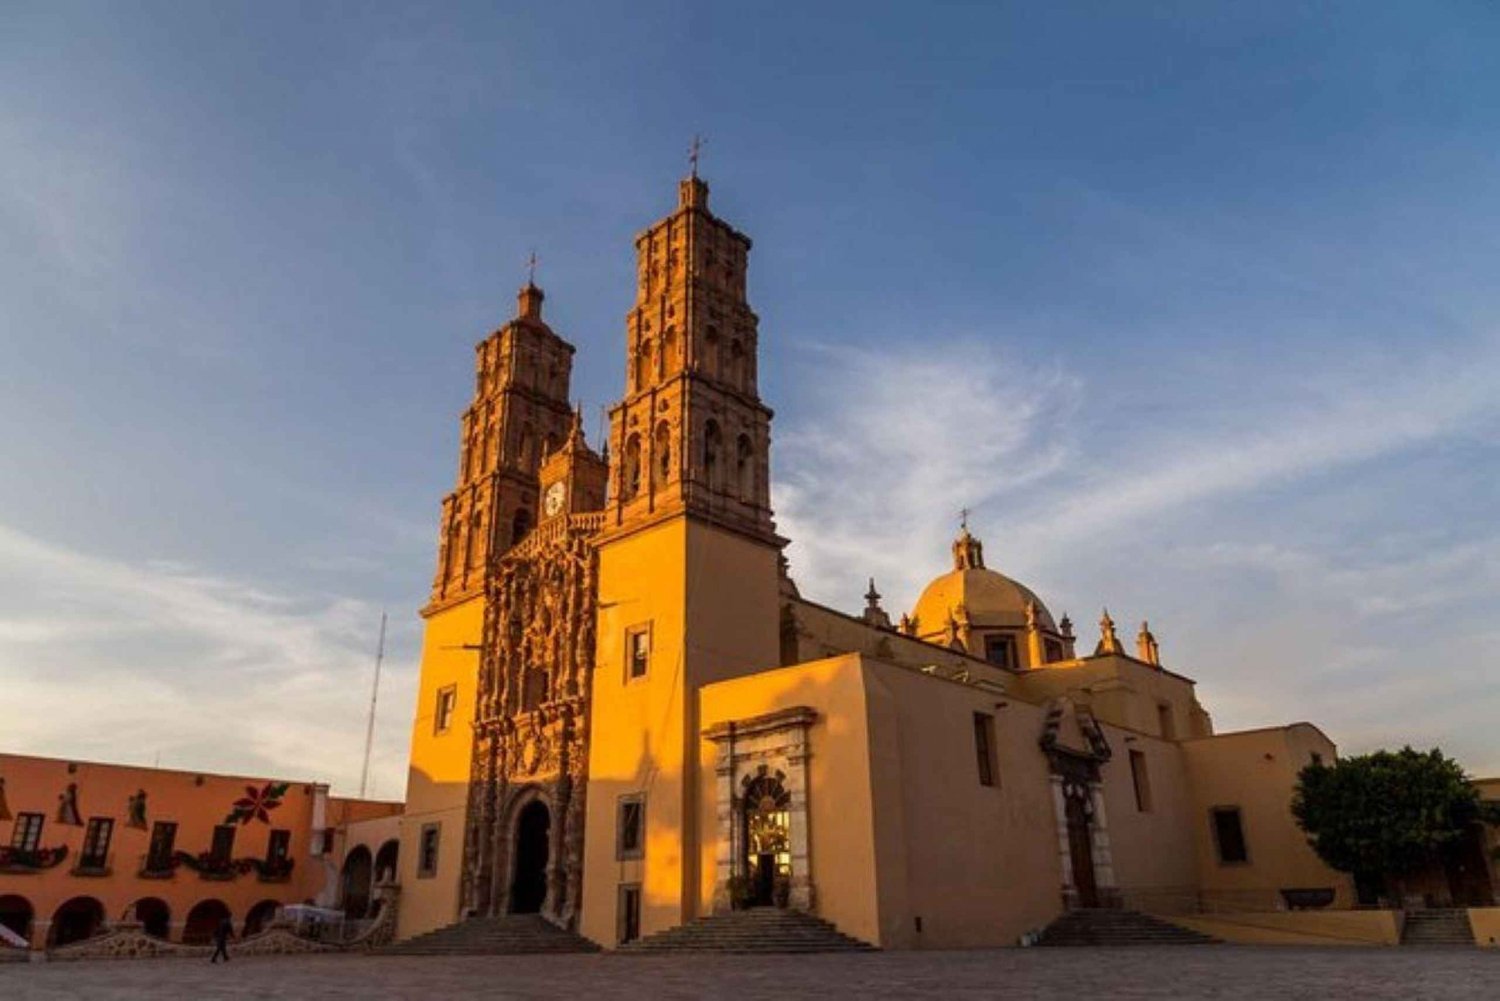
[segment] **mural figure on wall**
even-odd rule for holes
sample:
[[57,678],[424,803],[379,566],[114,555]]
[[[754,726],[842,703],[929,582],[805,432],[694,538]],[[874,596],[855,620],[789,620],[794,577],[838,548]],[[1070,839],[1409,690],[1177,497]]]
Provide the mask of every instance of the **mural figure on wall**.
[[146,805],[147,797],[145,790],[138,790],[136,794],[128,797],[126,826],[137,829],[143,830],[147,829]]
[[84,826],[77,804],[77,783],[68,783],[65,792],[59,795],[59,805],[56,819],[59,824],[74,826]]

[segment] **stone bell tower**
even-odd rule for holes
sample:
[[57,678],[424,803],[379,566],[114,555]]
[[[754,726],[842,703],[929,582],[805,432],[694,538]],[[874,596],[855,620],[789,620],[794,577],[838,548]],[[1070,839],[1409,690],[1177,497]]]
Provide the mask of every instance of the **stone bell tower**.
[[758,398],[757,319],[746,299],[746,269],[751,240],[708,210],[708,187],[695,172],[679,183],[677,208],[636,237],[638,291],[626,323],[627,377],[624,397],[611,409],[611,494],[599,537],[598,629],[590,723],[583,934],[605,944],[677,925],[711,911],[716,885],[716,804],[699,800],[702,771],[715,766],[698,721],[698,691],[703,685],[779,665],[780,582],[777,564],[783,542],[775,533],[769,501],[770,410]]
[[680,182],[677,209],[639,235],[635,242],[638,280],[636,302],[627,317],[627,381],[625,397],[611,410],[611,453],[619,458],[613,474],[611,526],[638,525],[687,510],[701,518],[770,543],[775,542],[769,499],[769,429],[772,413],[759,399],[757,363],[758,319],[746,299],[746,276],[750,239],[708,211],[708,185],[694,174]]

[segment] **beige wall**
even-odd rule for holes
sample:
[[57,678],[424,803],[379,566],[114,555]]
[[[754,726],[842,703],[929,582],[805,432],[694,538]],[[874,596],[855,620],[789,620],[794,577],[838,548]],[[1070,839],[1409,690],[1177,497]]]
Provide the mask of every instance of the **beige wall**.
[[[1053,697],[1088,689],[1086,700],[1098,720],[1142,734],[1177,739],[1206,736],[1211,732],[1207,716],[1197,702],[1194,683],[1188,679],[1123,656],[1101,656],[1057,663],[1019,673],[1014,690],[1023,698],[1039,703]],[[1158,706],[1169,706],[1171,734],[1164,733]]]
[[[469,648],[481,643],[484,600],[476,597],[436,612],[426,619],[417,699],[412,732],[406,811],[401,820],[400,883],[402,889],[398,935],[404,938],[453,923],[459,916],[463,845],[472,749],[479,652]],[[437,875],[420,878],[417,873],[421,829],[428,823],[441,824]],[[437,692],[448,685],[455,685],[458,697],[450,727],[441,734],[434,732]]]
[[[1153,910],[1170,901],[1176,910],[1196,899],[1197,871],[1193,833],[1193,805],[1182,751],[1177,744],[1105,724],[1103,729],[1111,747],[1113,757],[1101,767],[1109,835],[1116,879],[1126,907]],[[1150,792],[1146,810],[1138,808],[1130,759],[1131,751],[1142,753]]]
[[[1290,804],[1299,771],[1311,762],[1314,752],[1330,763],[1336,758],[1336,747],[1316,728],[1306,723],[1233,733],[1182,742],[1192,791],[1192,823],[1204,906],[1233,910],[1265,910],[1280,907],[1280,888],[1334,887],[1337,894],[1333,908],[1351,907],[1355,898],[1350,878],[1327,867],[1316,855],[1290,812]],[[1249,860],[1245,863],[1220,863],[1211,822],[1211,809],[1221,806],[1239,806]]]
[[[598,648],[592,695],[582,934],[608,946],[617,939],[617,902],[620,884],[640,882],[643,892],[641,930],[645,935],[696,917],[703,860],[711,861],[712,846],[700,842],[698,687],[776,665],[778,657],[779,592],[775,548],[684,517],[676,517],[604,542],[600,547]],[[621,862],[616,857],[616,814],[619,797],[628,794],[646,795],[646,860]],[[644,678],[626,679],[624,640],[628,629],[649,623],[652,637],[649,670]]]

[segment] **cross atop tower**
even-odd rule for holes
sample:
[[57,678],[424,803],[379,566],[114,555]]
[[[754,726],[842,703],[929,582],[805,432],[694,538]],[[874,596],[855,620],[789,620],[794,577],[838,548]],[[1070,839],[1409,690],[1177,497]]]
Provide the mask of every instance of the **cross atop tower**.
[[538,258],[534,250],[529,255],[527,262],[527,273],[528,279],[527,284],[531,286],[535,285],[535,277]]
[[698,167],[700,158],[701,148],[705,141],[701,135],[695,134],[691,142],[689,155],[690,171],[691,178],[697,178],[698,174]]
[[961,522],[961,531],[968,532],[968,519],[970,512],[970,508],[965,507],[960,510]]

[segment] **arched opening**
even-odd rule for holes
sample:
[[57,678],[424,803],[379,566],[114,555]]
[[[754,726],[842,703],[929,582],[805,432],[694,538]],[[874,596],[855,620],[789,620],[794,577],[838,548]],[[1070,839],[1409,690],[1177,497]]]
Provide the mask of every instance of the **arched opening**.
[[222,901],[215,899],[207,899],[199,902],[189,911],[182,932],[182,942],[186,944],[208,944],[212,939],[215,931],[225,919],[231,916],[229,908]]
[[730,343],[728,370],[726,376],[727,381],[738,387],[742,384],[744,373],[744,362],[745,354],[743,346],[740,340],[736,339]]
[[517,509],[513,517],[511,535],[511,545],[517,545],[524,539],[531,529],[531,515],[529,510],[523,507]]
[[658,424],[654,435],[653,454],[653,486],[658,489],[664,486],[669,481],[671,472],[671,457],[670,434],[667,423],[663,422]]
[[705,424],[703,460],[705,484],[711,489],[717,490],[721,488],[723,442],[720,428],[716,421],[711,419]]
[[151,897],[141,899],[131,906],[130,913],[134,920],[140,923],[145,934],[166,940],[170,933],[170,908],[166,902],[158,898]]
[[33,923],[34,911],[30,902],[25,898],[18,895],[11,894],[0,896],[0,925],[29,942]]
[[470,534],[467,540],[466,561],[470,566],[476,566],[481,562],[484,549],[482,541],[483,522],[481,512],[474,511],[471,518]]
[[521,710],[527,712],[537,709],[545,701],[549,686],[549,678],[547,672],[542,667],[532,667],[526,671],[522,685]]
[[348,853],[343,864],[341,876],[341,898],[345,915],[352,919],[363,919],[368,911],[371,889],[373,866],[371,855],[367,847],[360,845]]
[[635,361],[635,390],[639,392],[645,389],[649,381],[650,361],[650,344],[648,340],[643,339],[638,348]]
[[397,878],[399,850],[399,841],[393,838],[382,844],[376,854],[375,859],[375,881],[377,885],[395,882]]
[[56,947],[90,938],[102,929],[105,915],[103,906],[97,899],[90,897],[75,897],[62,904],[53,915],[48,942],[49,947]]
[[783,785],[781,773],[773,775],[763,771],[744,780],[742,793],[746,875],[748,879],[752,905],[767,906],[777,903],[777,883],[789,883],[791,872],[790,837],[790,795]]
[[675,363],[676,345],[676,335],[672,329],[668,327],[663,336],[661,348],[657,358],[657,373],[658,379],[664,379]]
[[736,469],[738,494],[741,501],[755,502],[755,473],[753,457],[753,447],[748,436],[743,434],[738,437],[736,452]]
[[705,356],[703,367],[709,376],[716,378],[720,376],[722,371],[721,342],[717,328],[713,326],[708,326],[705,337]]
[[247,936],[256,934],[267,929],[273,920],[280,905],[278,901],[268,899],[260,901],[252,907],[246,916],[243,928],[243,934]]
[[639,435],[631,435],[626,444],[622,472],[622,495],[625,500],[631,500],[639,494],[641,483],[641,444]]
[[549,858],[550,812],[545,803],[538,799],[526,804],[517,817],[514,844],[514,866],[509,909],[511,913],[539,913],[545,901],[547,890],[547,866]]

